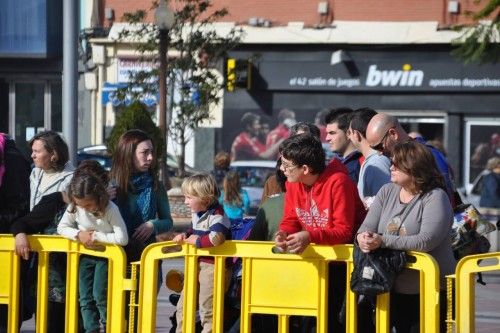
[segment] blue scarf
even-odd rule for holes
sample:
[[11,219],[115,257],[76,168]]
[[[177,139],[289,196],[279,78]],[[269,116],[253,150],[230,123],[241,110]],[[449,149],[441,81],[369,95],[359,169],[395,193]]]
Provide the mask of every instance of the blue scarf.
[[156,196],[155,192],[153,188],[154,183],[151,174],[149,172],[145,172],[141,173],[133,173],[130,181],[133,195],[136,195],[136,204],[137,210],[134,214],[136,218],[141,217],[143,222],[156,218],[157,209],[156,204]]

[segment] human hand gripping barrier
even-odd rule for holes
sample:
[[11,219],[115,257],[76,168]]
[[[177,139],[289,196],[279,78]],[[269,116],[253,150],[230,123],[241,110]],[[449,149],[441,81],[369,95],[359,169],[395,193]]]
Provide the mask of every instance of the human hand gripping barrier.
[[[27,237],[33,252],[38,252],[37,286],[36,333],[47,333],[48,278],[49,272],[49,255],[58,252],[67,253],[65,313],[65,332],[77,332],[78,322],[78,273],[79,257],[84,254],[108,259],[107,327],[106,331],[112,333],[120,333],[124,332],[125,317],[124,304],[127,281],[125,277],[126,260],[124,250],[118,245],[100,244],[95,249],[87,249],[82,244],[57,236],[36,235]],[[11,309],[19,309],[20,273],[20,258],[14,252],[14,238],[10,235],[0,235],[0,261],[3,267],[0,276],[0,303],[9,306],[8,317],[8,333],[18,332],[18,312]]]
[[[225,259],[229,257],[241,257],[243,270],[241,302],[241,332],[250,332],[253,313],[278,315],[278,329],[280,333],[288,332],[290,316],[312,316],[317,318],[317,332],[326,332],[328,323],[327,307],[328,293],[328,264],[332,261],[344,261],[347,266],[347,286],[350,285],[350,274],[353,268],[352,259],[352,245],[321,246],[309,245],[301,255],[272,253],[273,242],[227,241],[221,246],[205,249],[199,249],[187,244],[182,245],[177,253],[170,250],[178,244],[172,242],[154,243],[144,250],[140,263],[138,322],[137,331],[142,333],[155,332],[156,321],[158,260],[179,257],[185,257],[184,333],[194,332],[198,283],[198,257],[211,256],[215,259],[213,332],[223,332]],[[125,291],[136,291],[135,281],[125,278],[125,255],[121,247],[114,245],[103,245],[100,250],[88,250],[80,244],[57,236],[29,236],[32,250],[39,253],[38,274],[37,333],[46,332],[48,287],[48,259],[52,252],[67,252],[66,311],[66,332],[77,332],[78,309],[77,294],[79,256],[84,254],[108,259],[108,299],[107,332],[122,333],[125,329]],[[439,298],[439,271],[436,263],[432,257],[424,253],[408,252],[412,259],[406,266],[420,271],[421,311],[421,332],[438,332],[439,320],[438,302]],[[2,270],[0,277],[0,303],[8,305],[11,310],[19,307],[20,258],[14,254],[14,238],[9,235],[0,235],[0,259]],[[376,312],[377,332],[389,332],[389,294],[378,295]],[[347,287],[346,304],[346,320],[347,332],[356,332],[356,295]],[[17,332],[18,311],[9,311],[9,333]]]
[[[342,261],[347,263],[347,287],[350,284],[350,274],[353,268],[352,259],[352,245],[321,246],[312,244],[301,255],[272,253],[273,242],[228,241],[221,245],[213,248],[198,249],[190,245],[183,244],[179,252],[172,252],[167,249],[177,245],[173,242],[155,243],[145,249],[141,258],[139,317],[138,330],[143,333],[154,332],[156,317],[156,292],[157,260],[178,257],[185,257],[184,288],[184,311],[183,332],[195,333],[196,302],[198,283],[198,257],[203,256],[215,257],[213,332],[223,332],[224,298],[224,280],[225,258],[230,257],[242,258],[243,273],[241,297],[241,332],[246,333],[251,331],[252,314],[272,314],[278,316],[278,329],[280,333],[289,332],[289,316],[312,316],[317,318],[317,332],[327,332],[328,265],[329,261]],[[421,332],[439,332],[439,269],[434,259],[427,254],[416,252],[409,252],[410,260],[406,267],[420,271],[421,313]],[[389,294],[382,294],[377,299],[377,332],[389,332]],[[347,332],[356,332],[356,295],[347,288],[346,305],[346,320]]]

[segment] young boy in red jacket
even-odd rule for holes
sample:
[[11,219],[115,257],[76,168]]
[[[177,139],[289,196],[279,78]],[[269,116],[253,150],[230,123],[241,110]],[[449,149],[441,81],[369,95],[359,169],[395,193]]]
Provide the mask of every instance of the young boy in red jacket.
[[[333,160],[329,165],[325,167],[325,154],[320,141],[310,134],[300,134],[286,139],[280,146],[280,152],[282,160],[281,169],[287,178],[284,209],[284,214],[279,229],[275,237],[276,246],[284,252],[300,254],[311,243],[326,245],[331,245],[351,243],[357,229],[363,221],[366,211],[359,197],[356,186],[349,177],[347,170],[339,161]],[[337,320],[344,297],[346,288],[346,274],[345,265],[330,265],[330,290],[329,295],[335,295],[330,302],[330,318],[329,331],[340,331],[343,325]]]

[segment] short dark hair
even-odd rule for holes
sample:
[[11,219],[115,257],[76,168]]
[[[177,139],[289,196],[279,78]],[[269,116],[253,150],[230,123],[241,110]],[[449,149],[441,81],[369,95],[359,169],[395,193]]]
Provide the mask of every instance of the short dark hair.
[[366,130],[368,125],[370,121],[377,113],[376,111],[370,108],[366,107],[355,110],[352,115],[350,125],[351,129],[354,130],[358,131],[364,137],[362,138],[366,138]]
[[338,107],[340,108],[335,108],[330,110],[328,114],[325,116],[325,120],[326,124],[338,123],[338,128],[343,131],[346,132],[349,127],[350,122],[353,111],[351,108],[345,107]]
[[281,168],[282,161],[280,156],[277,161],[275,174],[277,183],[279,187],[283,193],[286,192],[286,184],[287,178]]
[[315,125],[311,123],[307,122],[298,122],[290,128],[290,136],[295,135],[296,135],[298,131],[302,131],[304,133],[309,133],[317,137],[318,138],[320,138],[320,132],[319,128]]
[[325,167],[325,154],[320,139],[309,133],[304,133],[298,135],[292,136],[282,142],[279,148],[280,154],[286,159],[291,161],[296,165],[306,165],[311,168],[313,174],[318,174],[324,171]]
[[256,120],[260,120],[260,116],[256,114],[251,112],[247,112],[242,116],[241,121],[242,126],[246,129],[248,126],[253,124]]
[[57,132],[51,131],[45,131],[37,134],[30,140],[29,145],[31,149],[34,142],[38,140],[42,142],[46,151],[55,154],[55,159],[52,161],[51,159],[52,167],[58,171],[62,171],[69,159],[69,154],[68,147],[66,143],[63,139]]

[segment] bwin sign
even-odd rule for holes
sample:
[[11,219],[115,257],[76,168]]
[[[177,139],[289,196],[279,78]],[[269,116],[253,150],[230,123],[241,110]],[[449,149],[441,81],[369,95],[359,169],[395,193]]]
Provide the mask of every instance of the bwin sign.
[[373,87],[381,85],[385,87],[389,86],[394,87],[394,86],[407,87],[417,87],[422,85],[423,80],[424,76],[424,72],[420,70],[411,70],[411,65],[407,64],[403,64],[402,70],[377,70],[377,65],[370,65],[366,79],[366,86]]

